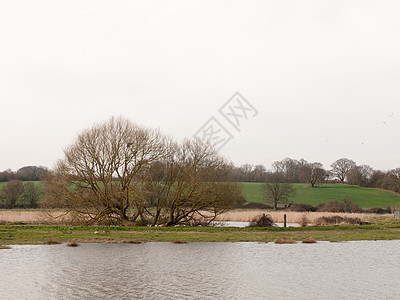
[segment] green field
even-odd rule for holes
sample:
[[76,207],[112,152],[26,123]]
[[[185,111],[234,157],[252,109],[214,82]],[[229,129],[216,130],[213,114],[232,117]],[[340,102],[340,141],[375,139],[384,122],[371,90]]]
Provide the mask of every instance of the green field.
[[[340,200],[344,197],[349,197],[358,204],[362,208],[378,207],[395,206],[400,206],[400,195],[396,194],[392,192],[378,189],[338,184],[324,184],[318,187],[312,188],[307,184],[294,184],[297,192],[295,197],[290,200],[296,203],[301,203],[314,205],[336,200]],[[245,197],[248,202],[252,202],[263,203],[264,201],[260,191],[261,183],[242,183],[243,191]]]

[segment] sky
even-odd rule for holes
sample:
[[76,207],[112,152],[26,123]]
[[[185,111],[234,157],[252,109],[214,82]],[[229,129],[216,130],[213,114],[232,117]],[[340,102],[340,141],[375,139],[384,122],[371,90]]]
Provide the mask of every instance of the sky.
[[[262,164],[269,168],[273,162],[288,157],[323,163],[326,169],[337,159],[344,157],[383,170],[400,167],[400,1],[294,1],[172,1],[43,1],[5,1],[0,11],[0,170],[15,169],[29,165],[41,165],[51,168],[57,159],[63,157],[63,149],[74,142],[79,132],[113,116],[123,116],[138,124],[156,128],[179,140],[205,132],[205,128],[223,132],[227,138],[218,144],[219,153],[236,164]],[[233,97],[238,91],[240,99]]]

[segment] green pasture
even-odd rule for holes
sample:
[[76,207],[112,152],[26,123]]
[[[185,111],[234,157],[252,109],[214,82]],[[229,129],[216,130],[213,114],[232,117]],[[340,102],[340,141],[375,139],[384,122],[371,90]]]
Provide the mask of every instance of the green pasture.
[[[307,184],[294,184],[296,191],[296,196],[291,199],[289,199],[296,203],[301,203],[314,205],[331,201],[338,200],[338,201],[346,197],[350,198],[363,208],[393,206],[400,206],[400,195],[396,194],[392,192],[373,188],[364,188],[356,186],[337,184],[324,184],[318,187],[312,188]],[[263,183],[242,183],[243,192],[247,202],[255,202],[262,203],[264,202],[260,188]]]

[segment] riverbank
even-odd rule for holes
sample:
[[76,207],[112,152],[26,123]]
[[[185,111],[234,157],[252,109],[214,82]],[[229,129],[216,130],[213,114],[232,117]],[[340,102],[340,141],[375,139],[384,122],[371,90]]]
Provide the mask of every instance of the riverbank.
[[0,245],[64,243],[70,241],[74,241],[78,243],[92,242],[99,243],[128,243],[151,242],[173,242],[178,240],[190,242],[273,242],[280,237],[299,242],[312,238],[317,241],[328,241],[332,242],[366,240],[400,240],[400,221],[386,218],[376,219],[372,223],[363,225],[342,225],[314,226],[298,228],[278,228],[274,227],[260,228],[253,227],[239,228],[215,227],[174,227],[170,228],[162,227],[117,227],[95,226],[65,226],[43,225],[0,225]]

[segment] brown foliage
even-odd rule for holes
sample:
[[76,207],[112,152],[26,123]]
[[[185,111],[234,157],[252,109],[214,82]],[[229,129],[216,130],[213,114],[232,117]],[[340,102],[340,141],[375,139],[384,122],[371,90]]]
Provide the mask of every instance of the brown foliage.
[[357,217],[352,218],[352,217],[332,216],[326,217],[328,216],[324,216],[319,218],[315,221],[315,225],[320,225],[339,224],[361,224],[363,223],[361,219]]

